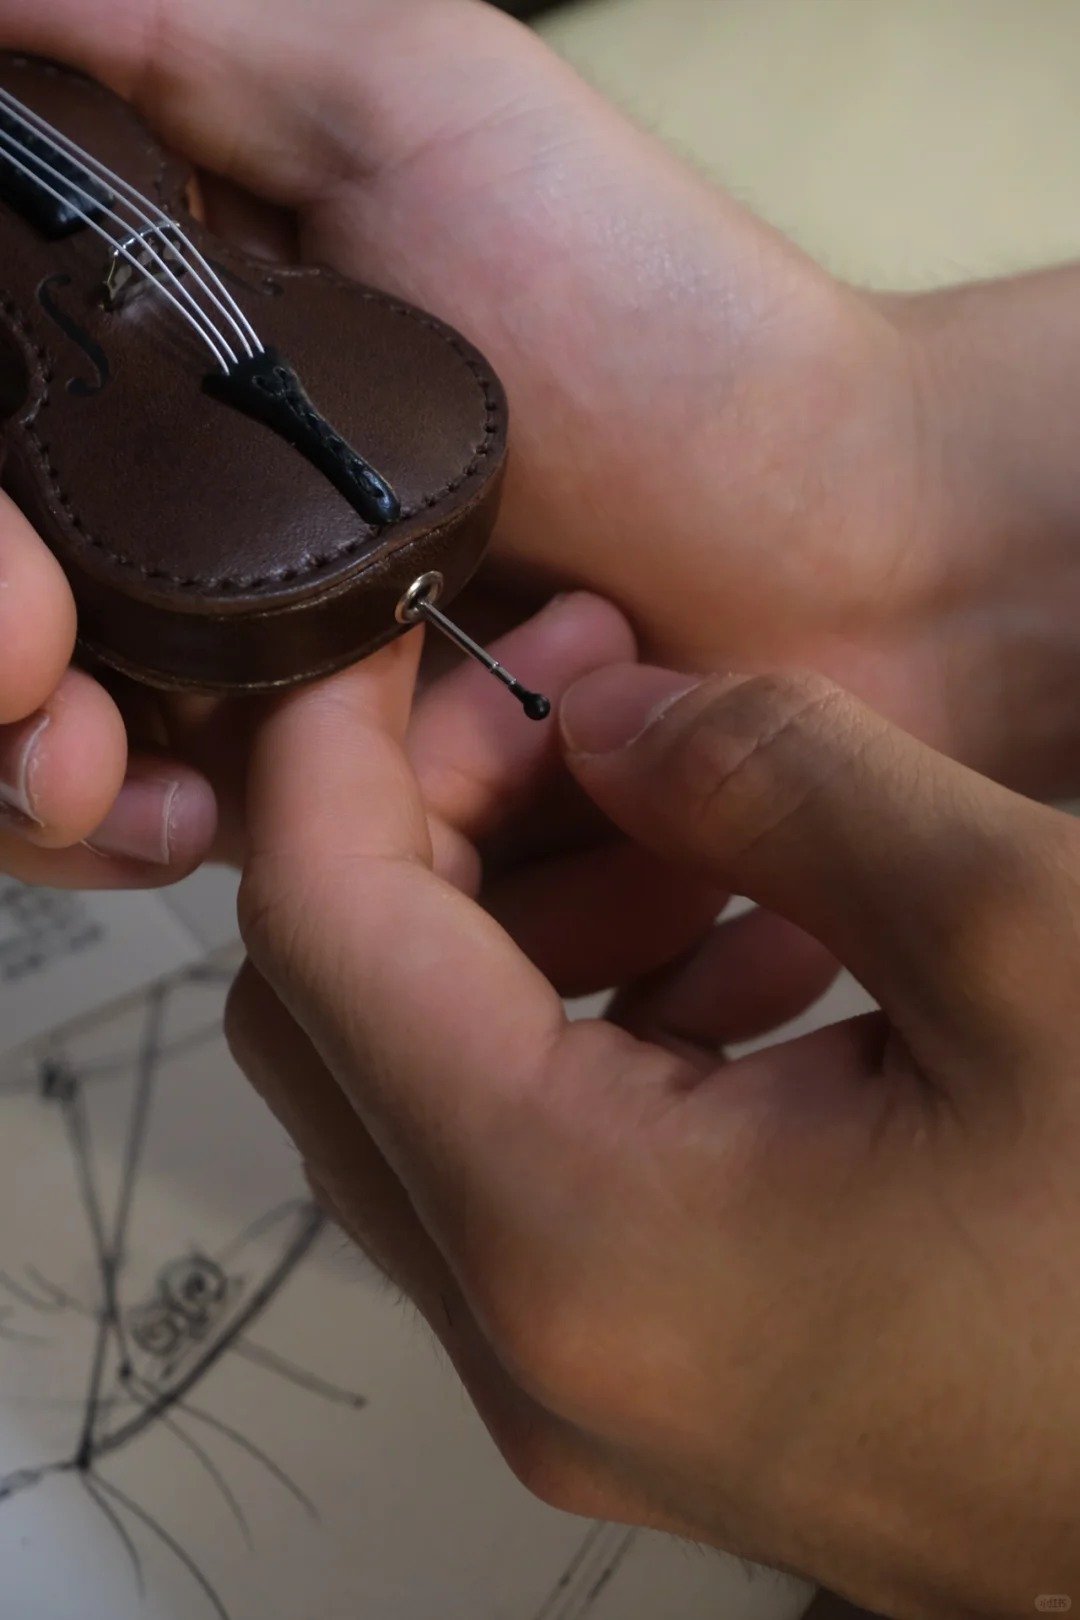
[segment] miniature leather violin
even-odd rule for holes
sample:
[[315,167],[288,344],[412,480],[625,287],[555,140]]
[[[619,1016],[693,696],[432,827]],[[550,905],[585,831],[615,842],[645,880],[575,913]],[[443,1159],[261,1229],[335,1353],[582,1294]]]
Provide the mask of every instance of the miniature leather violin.
[[493,527],[506,450],[507,408],[501,384],[478,351],[438,319],[324,269],[270,266],[214,238],[189,213],[185,199],[190,174],[162,148],[122,100],[81,75],[42,60],[0,53],[0,399],[4,485],[63,565],[76,597],[82,652],[138,680],[161,687],[253,691],[309,680],[360,659],[456,594],[478,565]]

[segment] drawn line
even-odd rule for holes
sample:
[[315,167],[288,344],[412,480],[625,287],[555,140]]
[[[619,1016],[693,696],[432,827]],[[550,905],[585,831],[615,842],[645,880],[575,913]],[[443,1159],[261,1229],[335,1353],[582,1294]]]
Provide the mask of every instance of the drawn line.
[[61,1104],[68,1131],[75,1163],[78,1186],[90,1228],[96,1258],[100,1269],[107,1253],[103,1217],[94,1180],[82,1094],[77,1086]]
[[169,1549],[197,1583],[212,1606],[219,1620],[231,1620],[229,1613],[213,1586],[196,1562],[162,1525],[134,1501],[99,1475],[95,1475],[96,1484],[142,1523]]
[[262,1313],[297,1266],[307,1254],[325,1225],[325,1216],[312,1204],[305,1224],[277,1265],[238,1313],[230,1328],[184,1376],[175,1386],[161,1394],[146,1410],[119,1429],[97,1441],[94,1450],[95,1456],[100,1457],[128,1443],[153,1423],[159,1414],[180,1403]]
[[80,1472],[78,1476],[87,1493],[111,1526],[120,1540],[127,1554],[132,1567],[140,1600],[145,1599],[145,1584],[142,1565],[138,1552],[133,1541],[116,1512],[106,1500],[99,1494],[92,1476],[85,1472]]
[[223,1267],[245,1246],[260,1237],[288,1215],[307,1213],[312,1207],[311,1200],[297,1197],[282,1202],[261,1214],[243,1228],[216,1253],[215,1258],[218,1264]]
[[34,1264],[26,1264],[24,1270],[26,1275],[46,1296],[50,1303],[42,1308],[59,1310],[72,1309],[85,1316],[95,1317],[96,1313],[92,1308],[44,1276]]
[[177,1402],[182,1412],[208,1425],[227,1437],[256,1460],[263,1464],[272,1475],[297,1501],[315,1523],[321,1522],[321,1517],[314,1503],[285,1471],[254,1442],[220,1418],[186,1402]]
[[37,1297],[4,1270],[0,1269],[0,1287],[29,1308],[45,1313],[51,1313],[63,1308],[59,1301],[47,1299],[43,1300]]
[[[191,968],[184,976],[184,982],[201,985],[208,984],[213,986],[230,987],[236,975],[236,969],[216,966],[212,962]],[[220,1022],[215,1032],[220,1034]]]
[[[239,1502],[228,1482],[204,1448],[166,1413],[159,1413],[156,1420],[177,1438],[201,1464],[221,1494],[238,1526],[249,1550],[254,1550],[254,1543],[249,1523]],[[125,1382],[136,1400],[146,1406],[146,1398],[133,1388],[134,1379]]]
[[568,1580],[550,1620],[585,1620],[627,1556],[638,1532],[632,1530],[623,1532],[613,1525],[602,1525],[602,1533],[589,1549],[581,1548],[575,1576],[568,1571]]
[[608,1563],[616,1532],[611,1525],[605,1525],[603,1533],[579,1568],[576,1578],[562,1598],[551,1620],[580,1620],[585,1611],[588,1594]]
[[[111,1243],[101,1247],[101,1278],[104,1295],[83,1429],[76,1454],[79,1465],[88,1465],[93,1455],[94,1436],[108,1343],[115,1333],[122,1361],[127,1360],[116,1280],[125,1257],[126,1240],[138,1170],[145,1141],[169,987],[163,987],[150,993],[137,1063],[135,1096],[132,1108]],[[101,1233],[100,1205],[95,1189],[93,1203],[98,1212],[97,1231]],[[72,1095],[72,1105],[83,1096],[78,1085]],[[85,1143],[85,1117],[80,1118]]]
[[[4,1406],[31,1410],[76,1411],[83,1412],[85,1407],[84,1399],[53,1398],[0,1394],[0,1401]],[[122,1397],[111,1395],[103,1398],[99,1401],[99,1412],[104,1412],[120,1406],[129,1406],[134,1404],[129,1396]],[[74,1466],[70,1459],[63,1466]]]
[[111,1334],[109,1260],[105,1244],[104,1224],[89,1154],[89,1144],[81,1093],[77,1086],[61,1104],[70,1140],[80,1194],[94,1250],[102,1292],[101,1302],[96,1314],[97,1326],[88,1387],[83,1410],[83,1418],[76,1455],[83,1465],[88,1465],[106,1355]]
[[548,1620],[553,1610],[566,1593],[582,1565],[600,1537],[608,1527],[602,1522],[593,1525],[583,1540],[576,1554],[534,1616],[532,1620]]
[[0,1310],[0,1339],[10,1342],[39,1345],[49,1345],[55,1341],[45,1336],[30,1332],[26,1332],[7,1326],[7,1319],[12,1313],[15,1307],[5,1307]]
[[361,1410],[369,1404],[367,1397],[334,1384],[313,1373],[309,1372],[269,1349],[247,1340],[237,1340],[233,1347],[236,1353],[253,1364],[277,1374],[302,1389],[328,1401],[346,1406],[354,1410]]
[[25,1490],[35,1487],[49,1474],[61,1471],[68,1464],[60,1464],[31,1469],[22,1469],[14,1471],[0,1479],[0,1501],[8,1501]]
[[[219,1037],[221,1033],[220,1015],[215,1021],[169,1043],[163,1043],[158,1056],[159,1063],[166,1063],[187,1052],[195,1050]],[[130,1057],[118,1057],[99,1061],[80,1070],[80,1079],[84,1081],[121,1078],[131,1074]]]
[[122,1263],[137,1174],[145,1142],[155,1073],[161,1047],[161,1036],[168,990],[162,989],[151,995],[138,1060],[136,1094],[132,1114],[110,1253],[115,1268]]
[[585,1615],[592,1609],[598,1599],[620,1568],[629,1554],[636,1539],[637,1531],[629,1530],[611,1560],[587,1595],[581,1614]]

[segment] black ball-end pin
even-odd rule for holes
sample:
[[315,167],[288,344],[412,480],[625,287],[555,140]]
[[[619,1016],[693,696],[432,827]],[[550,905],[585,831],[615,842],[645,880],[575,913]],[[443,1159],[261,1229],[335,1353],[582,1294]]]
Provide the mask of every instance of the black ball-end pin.
[[531,721],[542,722],[549,718],[552,711],[551,701],[544,695],[529,690],[438,608],[435,604],[443,586],[443,576],[437,573],[428,573],[414,581],[399,602],[396,612],[398,623],[413,624],[423,621],[432,625],[503,684],[521,704],[526,715]]
[[530,720],[541,722],[548,719],[552,711],[551,701],[544,695],[530,691],[522,686],[520,682],[514,681],[509,689],[521,704],[526,715]]

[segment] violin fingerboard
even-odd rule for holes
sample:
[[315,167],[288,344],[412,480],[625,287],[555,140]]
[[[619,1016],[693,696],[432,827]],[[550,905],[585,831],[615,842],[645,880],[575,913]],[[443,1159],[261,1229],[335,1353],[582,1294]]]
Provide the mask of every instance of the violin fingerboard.
[[114,197],[107,188],[26,125],[18,116],[0,107],[0,200],[13,208],[47,240],[58,240],[85,228],[113,205]]

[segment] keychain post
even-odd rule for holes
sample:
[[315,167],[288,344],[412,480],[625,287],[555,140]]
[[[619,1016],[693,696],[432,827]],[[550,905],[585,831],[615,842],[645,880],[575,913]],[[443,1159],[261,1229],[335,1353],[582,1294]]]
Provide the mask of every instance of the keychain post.
[[414,581],[399,602],[395,615],[399,623],[412,625],[421,622],[428,623],[438,630],[463,652],[477,662],[505,686],[520,703],[527,717],[535,721],[544,721],[550,716],[552,705],[546,696],[529,690],[459,626],[435,605],[444,583],[442,574],[430,572]]

